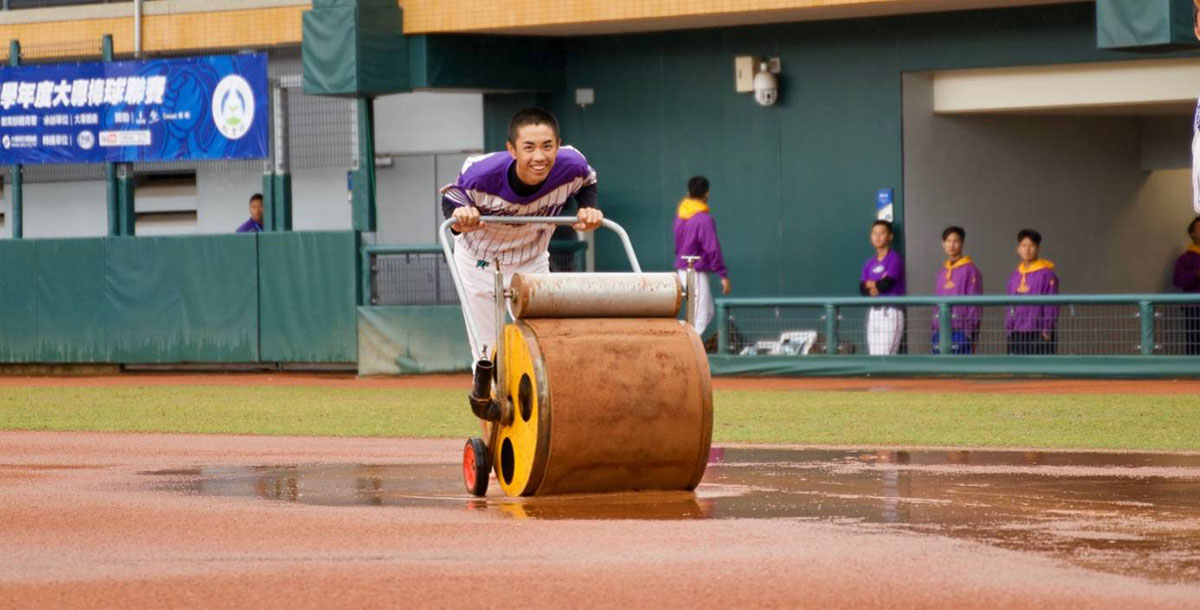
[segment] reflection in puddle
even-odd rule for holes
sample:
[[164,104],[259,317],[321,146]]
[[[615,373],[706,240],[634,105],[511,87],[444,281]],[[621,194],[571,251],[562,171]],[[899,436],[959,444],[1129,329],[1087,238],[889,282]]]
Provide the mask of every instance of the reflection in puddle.
[[155,488],[191,494],[256,497],[270,500],[332,506],[371,505],[402,507],[440,507],[508,518],[563,519],[811,519],[961,538],[1011,549],[1052,555],[1095,569],[1176,581],[1200,582],[1200,455],[1051,453],[1008,451],[883,451],[716,448],[704,480],[696,493],[634,493],[511,499],[498,494],[496,486],[486,499],[471,498],[462,490],[460,465],[341,465],[221,467],[156,472]]

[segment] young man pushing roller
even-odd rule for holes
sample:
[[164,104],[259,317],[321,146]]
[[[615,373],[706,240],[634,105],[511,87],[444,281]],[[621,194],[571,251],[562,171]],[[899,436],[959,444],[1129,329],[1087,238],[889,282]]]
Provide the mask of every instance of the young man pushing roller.
[[603,214],[597,207],[598,194],[596,174],[579,150],[561,144],[558,122],[550,112],[539,108],[527,108],[516,113],[510,121],[506,151],[467,158],[455,183],[441,189],[444,216],[455,220],[452,228],[456,233],[453,263],[461,277],[467,300],[462,306],[469,307],[479,333],[471,347],[475,358],[481,356],[485,347],[491,347],[495,336],[493,263],[498,259],[506,288],[514,273],[544,273],[549,271],[548,245],[555,227],[549,224],[523,224],[482,223],[479,216],[558,216],[572,196],[579,206],[575,230],[590,231],[602,225]]

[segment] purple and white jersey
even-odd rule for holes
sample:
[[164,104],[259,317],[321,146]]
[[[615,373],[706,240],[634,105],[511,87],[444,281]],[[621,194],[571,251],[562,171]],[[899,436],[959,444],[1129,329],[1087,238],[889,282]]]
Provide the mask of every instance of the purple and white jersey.
[[1192,154],[1192,172],[1193,194],[1193,205],[1195,213],[1200,214],[1200,101],[1198,101],[1196,112],[1194,116],[1193,129]]
[[[458,206],[475,206],[484,216],[558,216],[569,198],[582,188],[597,183],[596,174],[582,154],[573,147],[561,146],[548,177],[533,195],[522,196],[513,191],[508,179],[509,169],[515,161],[507,151],[471,157],[466,160],[456,182],[441,189],[443,197]],[[489,223],[479,230],[457,236],[456,247],[464,248],[475,258],[488,261],[497,260],[506,265],[522,264],[546,252],[555,226],[547,224],[513,225]]]

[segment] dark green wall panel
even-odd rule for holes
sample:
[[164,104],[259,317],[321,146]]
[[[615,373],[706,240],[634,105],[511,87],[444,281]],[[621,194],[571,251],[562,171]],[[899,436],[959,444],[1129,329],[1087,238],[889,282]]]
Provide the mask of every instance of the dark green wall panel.
[[288,362],[354,362],[356,358],[356,239],[352,232],[302,232],[298,233],[259,233],[260,335],[260,356],[265,361]]
[[183,322],[179,272],[180,240],[166,237],[116,237],[105,240],[105,280],[104,319],[107,326],[109,356],[114,362],[131,363],[180,362],[180,336]]
[[52,239],[35,241],[35,278],[38,309],[37,329],[39,344],[37,361],[52,363],[84,363],[109,361],[104,315],[105,287],[104,238],[89,239]]
[[37,331],[37,308],[35,274],[35,242],[22,240],[2,240],[0,244],[0,260],[3,264],[0,268],[0,362],[27,362],[36,358],[40,350]]
[[411,86],[415,88],[440,89],[531,91],[554,91],[562,88],[563,65],[562,40],[521,36],[453,35],[418,35],[408,37],[408,67],[412,77]]
[[180,357],[184,362],[253,362],[258,360],[258,316],[259,312],[257,256],[258,242],[254,234],[208,236],[203,239],[180,239],[177,246],[179,254],[179,278],[182,306],[181,316]]
[[221,236],[109,238],[105,243],[105,319],[110,357],[114,362],[131,363],[216,362],[252,362],[257,360],[258,310],[256,238],[252,235],[219,235]]

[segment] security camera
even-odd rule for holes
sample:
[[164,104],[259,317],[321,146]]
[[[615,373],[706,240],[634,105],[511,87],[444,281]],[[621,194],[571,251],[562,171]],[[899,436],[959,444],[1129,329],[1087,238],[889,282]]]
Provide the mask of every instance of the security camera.
[[753,80],[753,88],[755,100],[760,106],[771,106],[775,104],[778,98],[778,81],[775,75],[770,72],[768,64],[763,62]]

